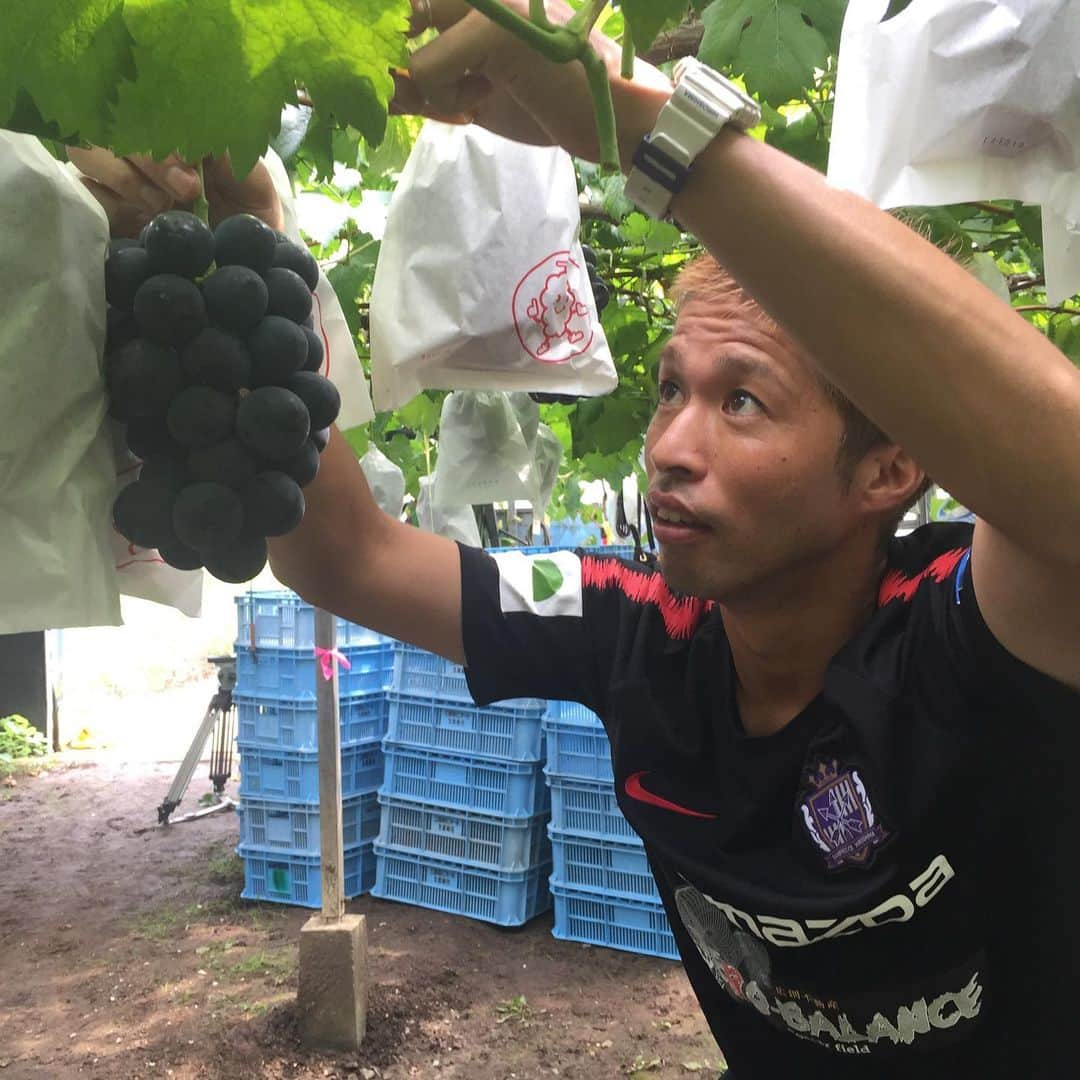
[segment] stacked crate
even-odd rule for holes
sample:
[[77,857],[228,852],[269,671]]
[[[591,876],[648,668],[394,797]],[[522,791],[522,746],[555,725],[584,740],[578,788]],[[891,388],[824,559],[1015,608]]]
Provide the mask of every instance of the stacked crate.
[[551,787],[552,817],[550,828],[554,865],[550,886],[554,900],[554,937],[677,960],[679,954],[641,842],[622,814],[616,802],[609,741],[599,718],[579,703],[551,701],[544,722],[548,757],[547,776]]
[[505,701],[488,708],[477,707],[468,691],[463,667],[413,646],[397,642],[386,741],[386,775],[380,794],[381,826],[375,848],[377,859],[375,896],[504,925],[520,925],[550,907],[551,851],[546,829],[549,818],[549,798],[543,775],[544,753],[542,724],[545,702],[534,700]]
[[[240,845],[245,871],[244,898],[314,907],[321,905],[317,682],[322,677],[314,649],[314,609],[289,591],[252,592],[237,598],[237,684],[234,692],[240,759]],[[382,739],[387,725],[387,692],[393,672],[393,642],[372,631],[338,619],[336,648],[349,664],[338,663],[345,897],[370,891],[375,875],[374,841],[379,825],[377,790],[383,779]]]

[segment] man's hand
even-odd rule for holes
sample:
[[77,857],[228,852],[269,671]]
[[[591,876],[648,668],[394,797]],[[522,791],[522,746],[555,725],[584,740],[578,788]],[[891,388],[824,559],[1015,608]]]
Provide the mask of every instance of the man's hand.
[[[119,157],[102,148],[73,148],[68,149],[68,157],[83,175],[83,182],[105,209],[113,237],[134,237],[156,215],[172,208],[188,208],[202,192],[203,186],[195,169],[174,154],[160,163],[146,156]],[[284,224],[281,205],[265,165],[260,161],[242,181],[236,181],[226,156],[202,162],[211,225],[235,213],[252,213],[277,230]]]
[[[413,0],[412,31],[416,33],[432,25],[440,35],[412,55],[408,76],[399,76],[392,110],[434,117],[473,120],[503,136],[525,143],[561,145],[571,153],[596,162],[600,156],[593,103],[581,63],[554,64],[460,0]],[[624,162],[628,162],[643,134],[650,130],[657,113],[671,91],[670,81],[653,66],[637,60],[633,81],[620,78],[621,46],[595,31],[589,38],[608,68],[620,134],[620,146]],[[550,21],[564,24],[574,12],[563,0],[547,0],[546,8]],[[526,18],[529,10],[528,0],[504,0],[504,5]]]

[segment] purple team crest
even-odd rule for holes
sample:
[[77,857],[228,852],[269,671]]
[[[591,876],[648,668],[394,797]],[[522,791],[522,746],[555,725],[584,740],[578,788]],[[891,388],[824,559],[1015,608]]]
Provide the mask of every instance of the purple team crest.
[[890,835],[877,820],[864,784],[857,770],[841,766],[834,760],[820,765],[808,778],[810,787],[800,806],[805,825],[814,843],[824,854],[828,870],[837,870],[848,864],[859,866],[866,865],[875,851]]

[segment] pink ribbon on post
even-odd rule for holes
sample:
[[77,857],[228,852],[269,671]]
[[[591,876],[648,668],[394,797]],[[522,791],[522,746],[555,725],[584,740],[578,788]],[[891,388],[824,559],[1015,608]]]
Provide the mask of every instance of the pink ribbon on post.
[[314,647],[315,655],[321,666],[321,670],[324,680],[329,681],[333,678],[334,664],[338,663],[347,670],[351,669],[351,663],[345,656],[336,649],[330,650]]

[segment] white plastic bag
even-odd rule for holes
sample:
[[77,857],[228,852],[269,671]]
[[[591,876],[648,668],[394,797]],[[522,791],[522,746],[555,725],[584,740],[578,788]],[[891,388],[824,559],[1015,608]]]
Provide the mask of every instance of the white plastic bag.
[[534,490],[532,475],[534,448],[526,441],[520,422],[507,394],[500,392],[459,391],[447,395],[443,403],[439,429],[439,459],[433,491],[434,502],[441,507],[452,507],[518,500],[531,500]]
[[540,423],[535,441],[534,460],[532,470],[532,478],[534,491],[531,500],[533,506],[534,520],[538,522],[545,516],[558,475],[564,454],[564,448],[558,436],[546,425]]
[[1053,304],[1080,291],[1080,42],[1080,2],[1068,0],[914,0],[904,11],[882,23],[889,0],[861,0],[848,6],[842,35],[828,177],[832,184],[859,193],[883,207],[947,204],[993,198],[1008,198],[1043,204],[1044,248],[1048,296]]
[[432,477],[420,477],[416,510],[419,527],[427,531],[438,534],[474,547],[481,546],[480,536],[474,513],[471,506],[442,507],[435,504],[432,498],[432,489],[436,479]]
[[105,403],[99,366],[105,327],[103,263],[109,230],[103,211],[79,182],[32,137],[0,131],[0,553],[0,634],[68,627],[120,624],[120,606],[110,549],[110,508],[116,483],[105,423]]
[[476,127],[427,122],[404,169],[391,204],[371,298],[372,389],[378,410],[399,408],[423,388],[539,391],[594,396],[612,391],[618,379],[598,317],[578,236],[581,218],[572,160],[560,149],[523,146]]
[[394,518],[400,518],[405,498],[406,482],[402,470],[372,443],[368,450],[360,460],[360,464],[376,502],[383,511]]

